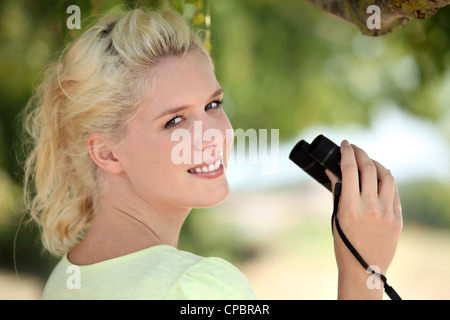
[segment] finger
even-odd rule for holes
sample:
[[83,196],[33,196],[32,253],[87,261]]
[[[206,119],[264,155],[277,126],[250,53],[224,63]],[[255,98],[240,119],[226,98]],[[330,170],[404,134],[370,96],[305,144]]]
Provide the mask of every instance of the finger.
[[334,195],[334,191],[335,185],[339,180],[339,178],[337,176],[327,169],[326,168],[325,172],[328,177],[329,178],[331,182],[331,186],[333,195]]
[[378,189],[379,198],[381,202],[386,204],[386,206],[392,206],[394,202],[394,197],[396,192],[396,188],[395,181],[390,171],[386,169],[386,168],[376,161],[373,162],[377,170],[377,177],[379,182]]
[[361,194],[365,196],[376,196],[378,191],[377,178],[377,170],[371,158],[367,155],[365,151],[354,145],[352,145],[355,153],[355,156],[359,171],[360,174]]
[[348,195],[353,195],[353,197],[359,197],[359,185],[358,168],[353,148],[350,145],[346,139],[341,144],[340,150],[341,152],[341,160],[342,184],[342,192]]
[[402,211],[400,198],[397,186],[395,186],[394,203],[394,216],[401,221],[402,221]]

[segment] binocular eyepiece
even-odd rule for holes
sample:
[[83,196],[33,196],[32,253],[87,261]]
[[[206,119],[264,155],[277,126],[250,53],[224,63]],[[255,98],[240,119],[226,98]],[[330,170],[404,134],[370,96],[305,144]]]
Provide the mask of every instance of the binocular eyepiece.
[[327,169],[337,176],[340,180],[342,177],[340,163],[341,158],[340,147],[323,135],[319,135],[310,144],[303,140],[299,141],[292,150],[289,156],[290,160],[291,160],[312,177],[329,190],[332,191],[331,182],[325,172],[325,169]]

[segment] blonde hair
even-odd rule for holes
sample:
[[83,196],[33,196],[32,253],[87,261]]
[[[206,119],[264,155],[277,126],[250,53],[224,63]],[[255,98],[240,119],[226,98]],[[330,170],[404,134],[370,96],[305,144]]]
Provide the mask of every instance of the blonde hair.
[[26,107],[25,128],[31,139],[32,148],[25,164],[25,202],[32,218],[40,226],[44,248],[59,257],[76,246],[81,239],[95,213],[99,191],[98,168],[90,157],[86,139],[90,133],[97,132],[114,139],[121,139],[127,123],[137,111],[140,104],[148,97],[152,82],[151,71],[163,58],[170,56],[181,56],[192,50],[198,50],[210,59],[201,39],[189,27],[179,14],[169,11],[158,12],[136,9],[126,13],[109,15],[85,32],[64,51],[59,61],[53,63],[48,67],[45,77]]

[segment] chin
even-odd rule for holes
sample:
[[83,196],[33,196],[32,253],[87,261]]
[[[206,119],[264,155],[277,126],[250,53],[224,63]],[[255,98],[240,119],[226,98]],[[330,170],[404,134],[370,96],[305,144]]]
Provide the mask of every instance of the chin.
[[195,208],[205,208],[214,206],[218,204],[227,199],[228,196],[230,192],[230,190],[227,182],[226,186],[222,186],[221,188],[212,188],[205,192],[200,193],[201,195],[195,199],[195,203],[193,203],[192,207]]

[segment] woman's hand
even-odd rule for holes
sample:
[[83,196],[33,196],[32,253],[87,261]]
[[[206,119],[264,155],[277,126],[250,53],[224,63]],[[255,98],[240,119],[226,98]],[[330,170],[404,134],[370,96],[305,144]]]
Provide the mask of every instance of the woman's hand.
[[[376,267],[381,274],[385,275],[388,268],[394,256],[402,226],[402,219],[401,206],[397,188],[393,177],[389,171],[376,161],[371,160],[363,150],[353,145],[344,140],[341,145],[342,190],[338,210],[339,223],[344,233],[354,247],[368,264]],[[377,289],[369,288],[367,279],[373,274],[366,272],[342,241],[336,229],[334,235],[335,252],[339,273],[338,298],[359,299],[382,298],[383,282],[379,280],[380,284]],[[338,179],[331,173],[327,173],[334,186]]]

